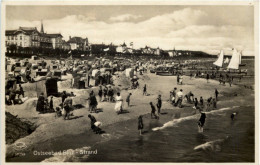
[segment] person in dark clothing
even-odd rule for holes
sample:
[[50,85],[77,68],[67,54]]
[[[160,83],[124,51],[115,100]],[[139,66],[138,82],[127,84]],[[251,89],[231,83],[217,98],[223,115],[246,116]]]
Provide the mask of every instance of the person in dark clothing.
[[154,115],[155,119],[159,119],[159,117],[155,114],[156,110],[156,109],[152,102],[150,102],[151,110],[151,119]]
[[210,109],[210,108],[212,101],[212,97],[210,97],[209,99],[208,97],[207,104],[207,111],[211,110]]
[[91,94],[93,95],[90,95],[90,105],[89,103],[90,109],[91,114],[93,111],[96,112],[96,108],[98,104],[96,99],[95,95]]
[[140,135],[142,135],[143,123],[142,116],[141,114],[138,118],[138,128]]
[[53,97],[52,95],[49,103],[49,105],[50,111],[54,111],[53,102]]
[[213,98],[212,101],[213,105],[213,109],[216,109],[217,107],[217,102],[215,98]]
[[38,98],[36,107],[36,111],[41,112],[45,111],[44,110],[44,104],[45,100],[44,95],[42,92],[41,94]]
[[160,112],[162,104],[161,95],[159,95],[157,99],[157,104],[158,114],[160,114]]
[[132,94],[133,93],[129,93],[129,94],[126,99],[126,101],[129,108],[130,105],[130,98]]
[[206,114],[201,111],[201,115],[199,120],[198,123],[198,129],[201,134],[203,131],[203,127],[205,123],[206,115]]
[[208,72],[206,76],[207,82],[208,84],[209,82],[209,77],[210,79]]
[[194,107],[193,107],[195,110],[198,109],[198,102],[197,98],[195,98],[194,105]]
[[89,114],[88,117],[89,117],[91,121],[91,125],[90,123],[91,127],[91,128],[94,132],[94,130],[96,126],[94,124],[97,120],[96,121],[95,117]]
[[20,97],[20,95],[22,95],[24,99],[24,92],[23,88],[21,84],[19,84],[19,86],[20,90],[19,88],[18,100]]
[[200,98],[200,105],[203,106],[204,102],[202,95]]
[[97,134],[100,134],[101,133],[101,129],[94,124],[97,122],[97,121],[94,116],[93,116],[89,114],[88,117],[89,117],[91,121],[90,126],[91,124],[91,128],[93,131],[94,132]]
[[98,93],[100,99],[100,103],[102,100],[102,94],[103,96],[102,86],[100,86]]
[[146,83],[143,88],[143,95],[147,95],[147,90]]
[[108,91],[108,96],[109,102],[112,102],[113,101],[113,97],[114,93],[112,88],[111,87],[110,85]]
[[64,102],[67,97],[66,91],[63,91],[62,96],[62,106]]
[[217,89],[215,89],[215,94],[216,102],[218,99],[218,95],[219,93]]

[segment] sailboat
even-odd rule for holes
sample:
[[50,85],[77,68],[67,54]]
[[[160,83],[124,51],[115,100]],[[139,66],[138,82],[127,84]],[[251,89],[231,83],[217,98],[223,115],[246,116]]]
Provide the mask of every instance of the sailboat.
[[213,64],[219,67],[222,67],[223,66],[224,54],[223,50],[222,49],[218,58]]
[[227,64],[228,64],[230,60],[228,59],[230,58],[226,57],[224,63]]
[[239,54],[235,48],[233,51],[232,57],[229,64],[227,68],[230,69],[237,69],[235,70],[239,69],[239,65],[241,62],[241,57],[240,52]]
[[239,54],[239,66],[245,66],[247,64],[243,64],[240,62],[242,62],[241,58],[242,60],[242,51],[240,51]]

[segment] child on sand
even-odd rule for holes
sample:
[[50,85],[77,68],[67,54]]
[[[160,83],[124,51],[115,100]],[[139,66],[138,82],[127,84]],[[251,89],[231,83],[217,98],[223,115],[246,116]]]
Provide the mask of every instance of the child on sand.
[[129,94],[126,99],[126,101],[129,108],[130,105],[130,98],[132,94],[133,93],[129,93]]

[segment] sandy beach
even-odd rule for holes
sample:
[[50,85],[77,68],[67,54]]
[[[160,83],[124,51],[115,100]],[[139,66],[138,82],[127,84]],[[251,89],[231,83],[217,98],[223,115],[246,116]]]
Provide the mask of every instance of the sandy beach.
[[[205,101],[208,97],[213,97],[215,88],[218,88],[220,99],[217,104],[217,109],[226,107],[239,106],[254,106],[254,91],[238,85],[233,85],[231,88],[227,83],[225,86],[214,80],[210,80],[208,84],[205,79],[197,78],[184,77],[183,85],[177,85],[176,80],[176,76],[159,76],[149,73],[142,75],[138,75],[140,85],[139,89],[128,90],[129,87],[126,79],[122,75],[114,77],[114,89],[121,90],[121,94],[124,100],[123,106],[125,113],[117,115],[114,109],[115,103],[103,102],[98,102],[98,108],[102,110],[100,113],[92,113],[98,121],[102,121],[102,129],[107,132],[109,132],[108,128],[112,125],[114,129],[120,129],[124,124],[116,124],[131,120],[137,120],[138,116],[148,114],[151,112],[149,102],[156,102],[157,95],[161,94],[163,103],[162,112],[166,114],[160,116],[161,125],[162,124],[177,117],[182,117],[194,115],[195,112],[192,104],[187,103],[186,100],[183,102],[184,108],[173,107],[168,101],[169,97],[169,91],[176,87],[178,90],[183,89],[183,93],[185,94],[191,91],[198,99],[202,95]],[[22,152],[31,153],[34,149],[34,148],[51,140],[60,139],[65,136],[72,136],[84,133],[92,136],[93,133],[90,128],[90,121],[87,116],[89,113],[87,100],[90,90],[94,90],[96,94],[98,88],[94,87],[90,89],[69,89],[70,76],[66,76],[66,80],[59,82],[58,87],[60,93],[65,89],[67,93],[73,91],[76,96],[73,99],[73,105],[78,104],[82,105],[85,107],[73,110],[73,115],[70,120],[65,120],[61,117],[59,118],[55,118],[54,113],[40,114],[35,110],[36,102],[37,98],[31,98],[21,105],[16,105],[6,106],[6,111],[24,120],[29,121],[38,127],[36,129],[32,134],[23,138],[19,139],[14,143],[6,146],[6,159],[12,161],[12,157],[17,157],[15,147],[16,144],[22,142],[28,147]],[[126,95],[131,92],[132,93],[131,102],[131,106],[128,108],[125,102]],[[33,91],[26,87],[27,84],[24,85],[25,94],[33,95]],[[148,96],[143,96],[142,91],[143,84],[146,84]],[[58,105],[61,101],[61,98],[54,98],[54,107]],[[100,140],[101,136],[98,139],[96,136],[88,140],[92,143]],[[149,115],[144,118],[144,120],[150,120]],[[20,161],[24,158],[20,157]]]

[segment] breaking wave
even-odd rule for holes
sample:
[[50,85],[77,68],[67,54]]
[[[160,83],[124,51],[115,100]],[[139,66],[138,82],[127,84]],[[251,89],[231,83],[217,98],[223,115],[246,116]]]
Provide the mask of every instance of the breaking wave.
[[225,139],[219,139],[207,142],[203,144],[199,145],[195,147],[194,146],[194,150],[197,150],[210,151],[218,152],[221,151],[221,145],[228,139],[229,139],[228,135]]
[[[172,127],[177,125],[178,123],[188,120],[196,119],[198,118],[200,114],[196,114],[196,115],[189,116],[177,119],[175,119],[166,123],[162,126],[160,127],[156,127],[151,130],[156,131],[164,129],[168,127]],[[207,114],[212,114],[225,111],[228,110],[233,110],[231,109],[236,108],[240,106],[233,106],[231,107],[221,108],[221,109],[208,112],[204,112]]]

